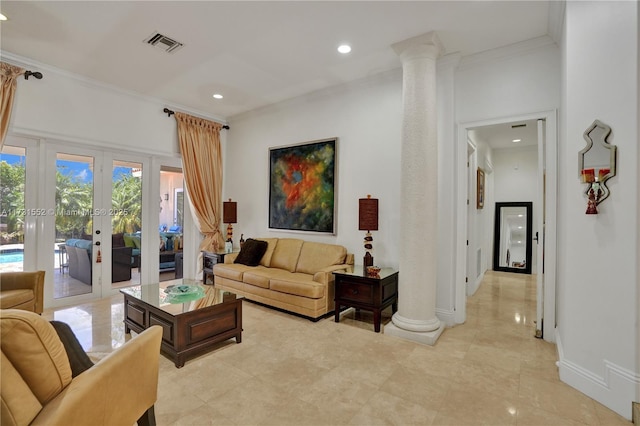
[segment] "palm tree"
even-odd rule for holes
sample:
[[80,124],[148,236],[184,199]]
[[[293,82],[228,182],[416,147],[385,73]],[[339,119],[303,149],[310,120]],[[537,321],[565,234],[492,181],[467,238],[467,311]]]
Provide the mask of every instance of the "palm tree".
[[140,179],[131,175],[121,174],[113,184],[112,199],[112,207],[115,213],[112,219],[113,233],[118,233],[123,232],[132,233],[141,229],[142,205],[142,184]]
[[75,178],[70,174],[64,174],[60,170],[56,170],[56,234],[58,238],[69,238],[76,237],[91,233],[92,223],[92,217],[90,213],[93,203],[93,184],[90,182],[82,182]]
[[21,211],[25,206],[24,198],[25,180],[25,166],[22,162],[11,165],[4,161],[0,162],[0,215],[1,223],[7,227],[2,232],[2,240],[8,242],[19,242],[24,234],[24,216]]

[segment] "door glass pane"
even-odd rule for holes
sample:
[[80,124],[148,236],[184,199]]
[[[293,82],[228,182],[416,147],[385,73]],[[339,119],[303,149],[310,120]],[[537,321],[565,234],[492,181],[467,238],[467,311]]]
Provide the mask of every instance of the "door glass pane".
[[56,160],[55,232],[55,248],[54,255],[56,268],[54,270],[54,298],[61,298],[83,294],[92,293],[92,272],[93,262],[92,257],[93,243],[92,232],[94,176],[93,172],[94,164],[93,157],[81,156],[70,154],[58,153]]
[[112,169],[112,286],[119,287],[140,284],[140,269],[142,226],[142,164],[138,163],[121,161],[114,161]]
[[26,168],[26,149],[19,147],[4,146],[0,155],[0,266],[0,272],[17,271],[23,271],[24,263],[24,248],[25,190]]
[[182,277],[182,256],[184,219],[183,174],[181,169],[172,167],[162,166],[160,174],[160,215],[159,220],[160,226],[159,230],[160,236],[159,242],[160,248],[160,259],[159,281],[164,281]]

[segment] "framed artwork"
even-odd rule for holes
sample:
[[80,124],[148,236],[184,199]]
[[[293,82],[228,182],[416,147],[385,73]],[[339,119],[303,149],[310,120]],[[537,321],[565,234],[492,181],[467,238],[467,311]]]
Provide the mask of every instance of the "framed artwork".
[[336,160],[337,138],[307,142],[290,146],[269,148],[269,228],[281,230],[304,231],[335,234],[335,208]]
[[477,195],[476,199],[477,203],[477,209],[481,209],[484,207],[485,185],[485,173],[481,168],[477,168]]

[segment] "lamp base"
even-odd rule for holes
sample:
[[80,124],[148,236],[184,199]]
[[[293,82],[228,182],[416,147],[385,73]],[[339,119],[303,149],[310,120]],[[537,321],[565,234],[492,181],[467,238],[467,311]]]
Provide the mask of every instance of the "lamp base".
[[363,259],[363,264],[365,269],[365,271],[367,266],[373,266],[373,256],[368,252],[367,251]]

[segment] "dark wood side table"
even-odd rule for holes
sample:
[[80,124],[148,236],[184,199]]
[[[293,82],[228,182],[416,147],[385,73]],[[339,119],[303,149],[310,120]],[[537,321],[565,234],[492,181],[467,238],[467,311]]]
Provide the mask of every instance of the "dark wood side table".
[[203,284],[214,285],[213,266],[218,263],[224,263],[224,258],[227,253],[225,252],[213,252],[203,251]]
[[391,268],[383,268],[380,272],[377,277],[366,276],[363,266],[354,266],[351,271],[342,271],[332,272],[335,276],[335,322],[339,322],[340,318],[340,307],[344,306],[373,311],[374,317],[374,326],[375,332],[380,332],[381,312],[390,305],[394,313],[397,311],[398,289],[398,280],[399,272]]

